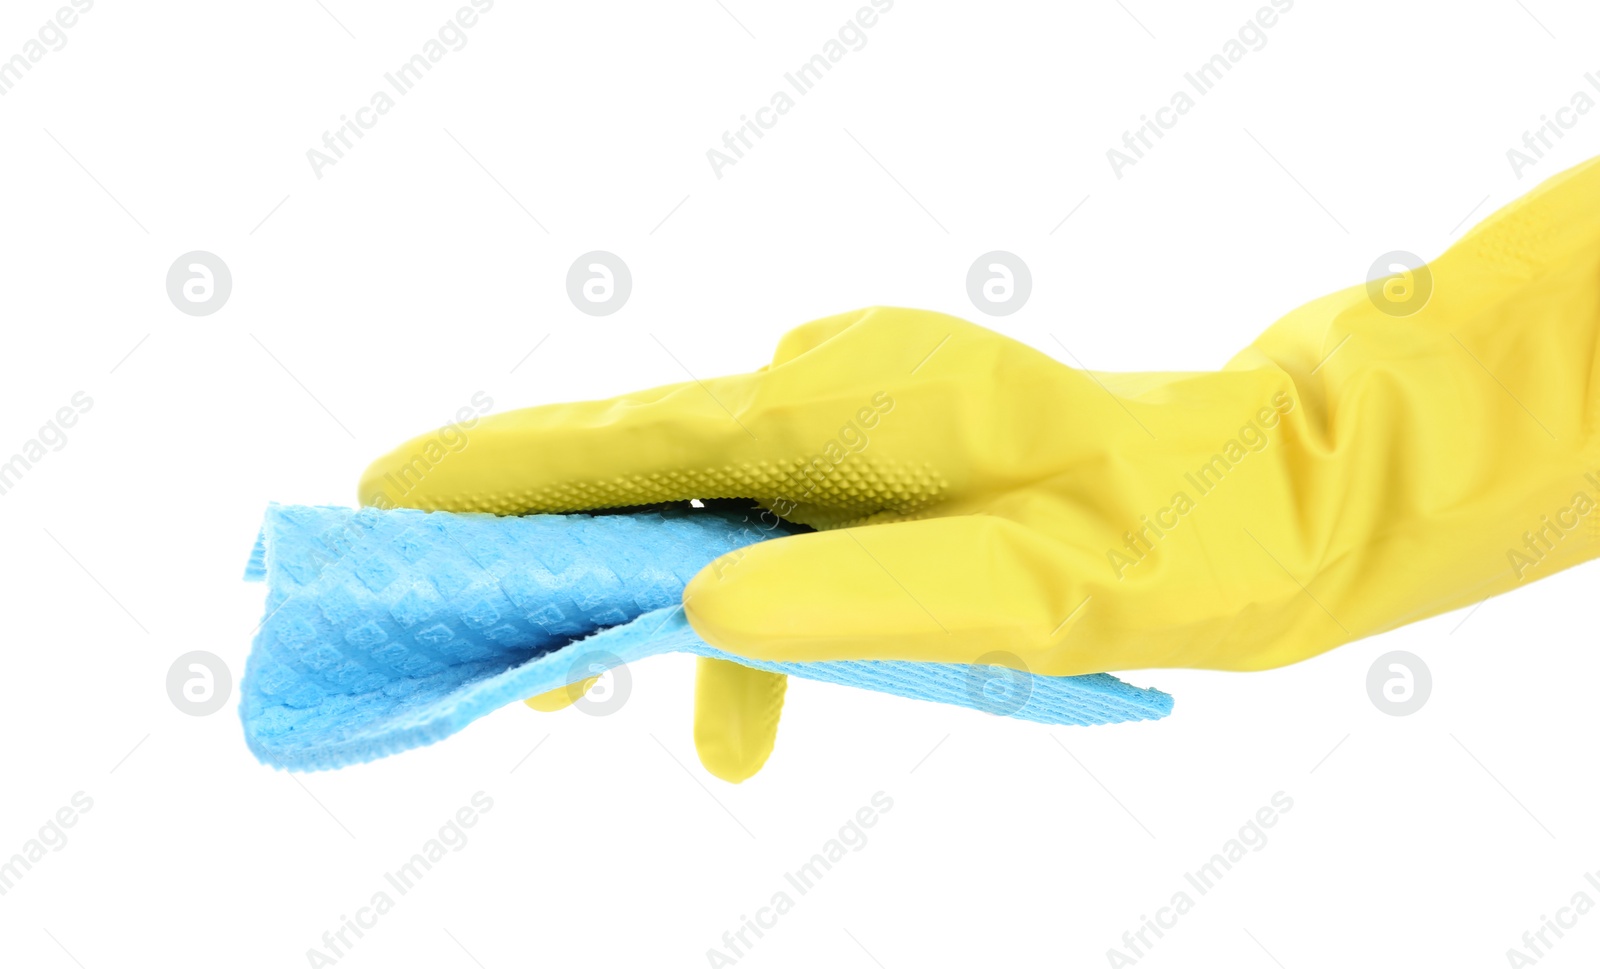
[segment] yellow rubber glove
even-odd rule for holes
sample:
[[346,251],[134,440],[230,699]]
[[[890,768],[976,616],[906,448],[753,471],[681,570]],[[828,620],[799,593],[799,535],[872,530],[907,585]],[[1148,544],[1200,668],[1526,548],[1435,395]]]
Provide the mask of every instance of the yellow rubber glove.
[[[712,645],[765,660],[897,659],[953,663],[1002,662],[1052,676],[1164,666],[1256,671],[1311,657],[1337,645],[1467,605],[1600,553],[1600,458],[1593,426],[1600,403],[1600,169],[1592,162],[1553,179],[1480,225],[1426,269],[1325,296],[1287,315],[1217,373],[1111,374],[1075,370],[1021,344],[944,314],[873,308],[816,321],[785,335],[770,366],[754,373],[668,386],[604,401],[546,406],[489,417],[405,495],[385,494],[386,476],[413,460],[416,442],[376,462],[361,481],[362,502],[502,513],[555,512],[691,498],[744,497],[821,531],[759,543],[708,565],[684,592],[688,621]],[[733,781],[751,775],[770,753],[782,696],[781,678],[726,664],[701,667],[696,736],[707,769]]]

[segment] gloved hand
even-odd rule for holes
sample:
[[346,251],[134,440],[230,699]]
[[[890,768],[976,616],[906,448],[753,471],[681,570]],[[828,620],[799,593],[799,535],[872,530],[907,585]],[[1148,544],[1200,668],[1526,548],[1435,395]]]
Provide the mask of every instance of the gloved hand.
[[[418,452],[411,443],[375,463],[360,483],[361,501],[460,511],[559,512],[693,498],[742,497],[821,531],[762,542],[712,563],[684,591],[687,619],[706,641],[729,652],[770,660],[898,659],[952,663],[999,662],[1054,676],[1166,666],[1255,671],[1294,662],[1362,637],[1473,603],[1594,556],[1600,548],[1600,477],[1595,431],[1600,320],[1600,169],[1592,162],[1554,179],[1489,219],[1431,264],[1431,297],[1418,309],[1409,302],[1426,271],[1344,290],[1291,312],[1217,373],[1108,374],[1075,370],[1013,340],[936,312],[877,308],[821,319],[787,333],[768,367],[752,373],[650,389],[607,401],[549,405],[489,417],[404,496],[385,494],[385,476]],[[752,775],[770,753],[783,693],[783,678],[722,662],[700,661],[695,739],[708,770],[732,781]]]

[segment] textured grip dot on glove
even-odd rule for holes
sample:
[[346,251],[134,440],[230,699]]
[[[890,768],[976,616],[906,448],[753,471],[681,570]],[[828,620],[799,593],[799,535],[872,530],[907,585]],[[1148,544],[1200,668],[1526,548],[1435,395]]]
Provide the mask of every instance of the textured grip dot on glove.
[[699,641],[678,606],[683,588],[697,571],[722,554],[778,534],[737,513],[679,510],[597,515],[535,515],[523,517],[272,505],[245,576],[268,581],[266,615],[255,638],[241,687],[240,711],[249,748],[265,763],[292,770],[331,769],[435,742],[501,706],[586,679],[599,669],[665,652],[686,652],[807,678],[965,706],[1051,724],[1089,724],[1160,718],[1171,711],[1169,695],[1124,684],[1110,675],[1047,678],[1009,670],[995,680],[964,665],[891,661],[773,663],[732,656]]

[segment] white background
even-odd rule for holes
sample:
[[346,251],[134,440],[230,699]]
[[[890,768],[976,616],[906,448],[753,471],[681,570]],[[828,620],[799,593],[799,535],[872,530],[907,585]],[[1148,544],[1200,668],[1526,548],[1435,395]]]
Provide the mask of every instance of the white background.
[[[690,743],[692,661],[670,656],[636,666],[630,703],[612,718],[505,708],[444,743],[361,767],[294,777],[260,766],[246,751],[233,707],[200,719],[174,709],[163,678],[179,653],[209,649],[240,674],[263,591],[239,578],[266,502],[349,503],[366,462],[486,391],[500,408],[607,395],[684,378],[663,345],[698,376],[754,369],[791,325],[874,302],[937,308],[1103,370],[1213,369],[1295,304],[1361,280],[1378,254],[1405,248],[1431,259],[1474,221],[1600,148],[1600,114],[1589,116],[1520,180],[1505,154],[1599,70],[1600,11],[1558,0],[1300,2],[1146,159],[1116,179],[1105,153],[1252,17],[1254,2],[915,3],[903,0],[744,159],[715,178],[705,154],[852,17],[858,3],[498,4],[340,163],[315,177],[305,154],[448,21],[454,2],[99,3],[0,100],[0,292],[5,344],[0,453],[9,456],[79,389],[95,406],[0,502],[5,628],[0,667],[0,858],[17,850],[79,790],[94,800],[69,837],[0,899],[0,963],[19,966],[298,966],[477,790],[495,801],[463,850],[448,857],[338,963],[353,966],[700,965],[878,790],[894,799],[863,849],[844,860],[738,963],[745,966],[1106,965],[1112,949],[1279,790],[1294,809],[1140,964],[1152,966],[1495,966],[1600,867],[1594,820],[1593,568],[1575,569],[1482,604],[1268,674],[1143,671],[1127,678],[1174,693],[1176,712],[1160,723],[1060,729],[795,680],[776,754],[760,776],[735,788],[704,774]],[[990,320],[967,300],[966,268],[990,249],[1012,250],[1032,267],[1033,297],[1017,315]],[[634,273],[632,300],[610,318],[581,315],[565,295],[567,266],[592,248],[619,253]],[[215,251],[232,267],[232,299],[212,317],[180,315],[163,290],[168,265],[189,250]],[[1391,648],[1417,652],[1433,670],[1433,697],[1415,716],[1387,717],[1366,696],[1367,667]],[[0,10],[0,58],[21,51],[56,5],[16,0]],[[1540,965],[1584,966],[1600,955],[1600,913],[1588,914]]]

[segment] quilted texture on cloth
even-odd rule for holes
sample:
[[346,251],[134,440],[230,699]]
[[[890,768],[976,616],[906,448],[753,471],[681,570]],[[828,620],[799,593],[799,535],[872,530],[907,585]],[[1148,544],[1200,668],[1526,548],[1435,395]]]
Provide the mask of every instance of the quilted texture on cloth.
[[695,573],[721,554],[785,532],[766,530],[737,513],[684,509],[622,513],[523,516],[274,505],[269,508],[245,578],[267,582],[266,614],[255,637],[241,685],[240,711],[249,748],[264,763],[290,770],[332,769],[436,742],[499,707],[588,678],[603,670],[665,652],[686,652],[806,678],[969,707],[1049,724],[1091,724],[1160,718],[1171,711],[1171,697],[1159,691],[1133,687],[1109,675],[1050,677],[988,667],[894,661],[774,663],[730,656],[696,637],[679,606],[682,590]]

